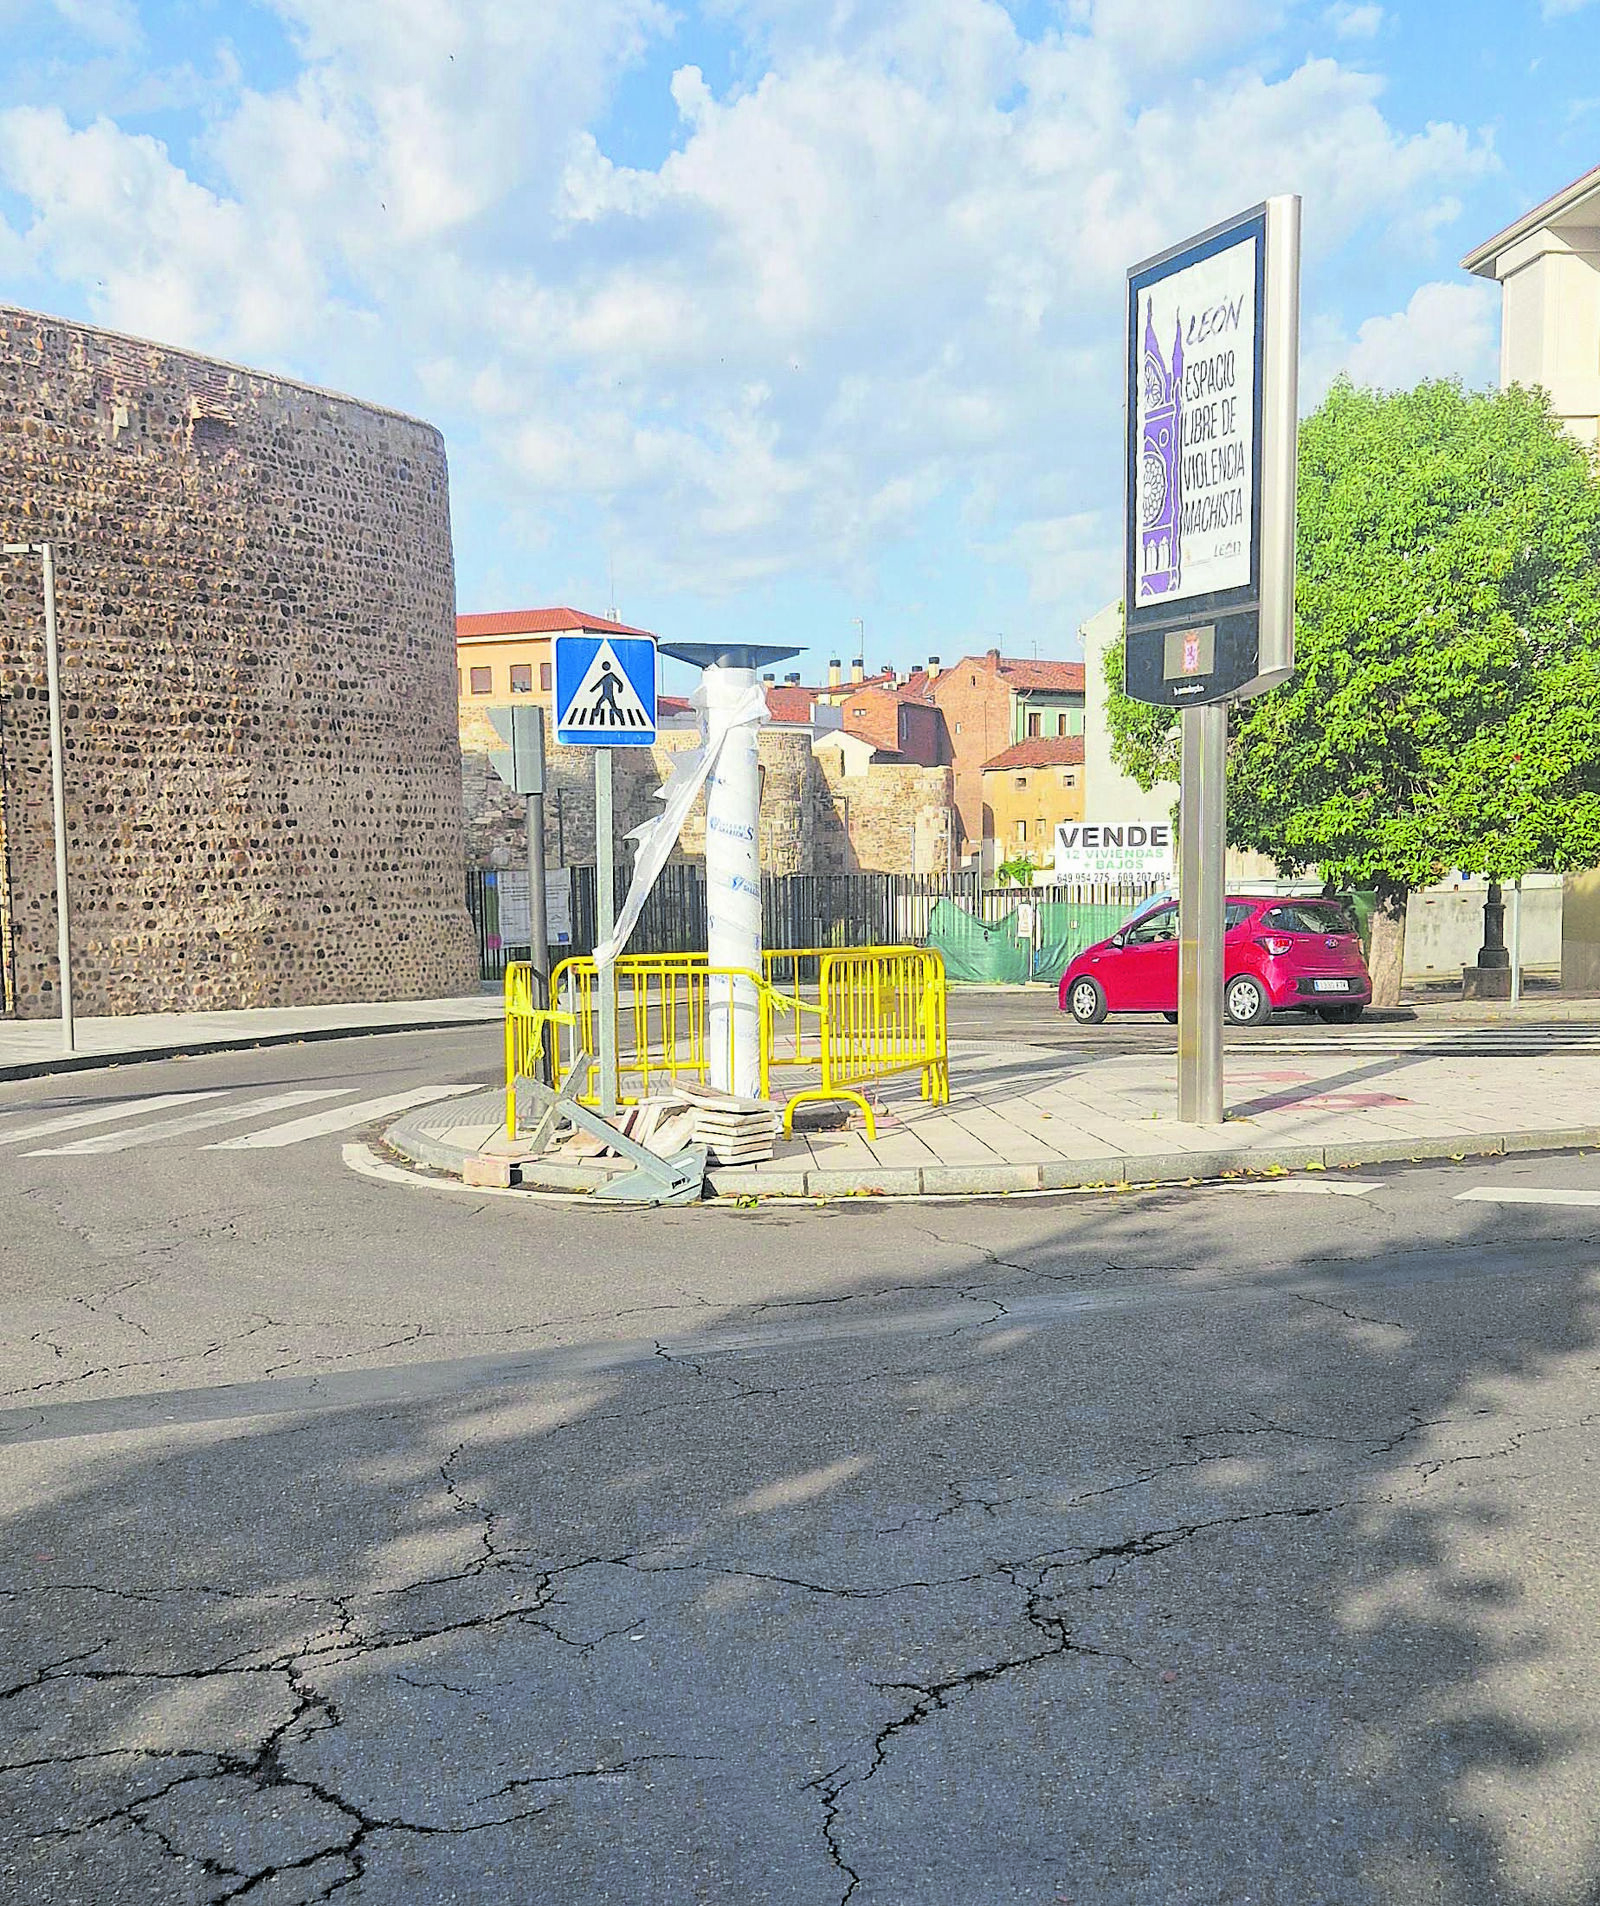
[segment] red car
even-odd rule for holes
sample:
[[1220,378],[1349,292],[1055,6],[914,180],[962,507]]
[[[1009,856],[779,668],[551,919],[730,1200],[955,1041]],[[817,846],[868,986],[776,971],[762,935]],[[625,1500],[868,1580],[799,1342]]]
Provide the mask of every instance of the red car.
[[[1224,1007],[1230,1022],[1247,1026],[1264,1022],[1274,1010],[1293,1008],[1311,1011],[1330,1023],[1353,1023],[1371,1000],[1371,982],[1354,922],[1344,904],[1330,899],[1238,896],[1226,900]],[[1132,917],[1115,935],[1084,950],[1068,965],[1059,985],[1059,1006],[1081,1024],[1097,1024],[1111,1012],[1159,1012],[1175,1022],[1178,1014],[1178,903],[1168,900]]]

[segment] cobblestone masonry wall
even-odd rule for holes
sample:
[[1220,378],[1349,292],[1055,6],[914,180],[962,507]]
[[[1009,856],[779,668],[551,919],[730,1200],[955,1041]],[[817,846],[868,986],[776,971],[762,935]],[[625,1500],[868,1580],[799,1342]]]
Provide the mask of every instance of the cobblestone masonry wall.
[[[758,755],[762,770],[761,853],[763,871],[779,874],[859,871],[944,872],[947,863],[952,771],[897,764],[875,764],[866,775],[843,776],[835,752],[816,757],[806,733],[766,729],[759,734]],[[485,711],[472,706],[461,716],[462,786],[469,864],[483,868],[521,866],[525,855],[524,804],[495,775],[487,756],[498,743]],[[594,858],[593,768],[590,750],[554,746],[547,748],[546,853],[550,866],[589,864]],[[613,784],[619,835],[660,811],[653,792],[666,777],[674,752],[698,745],[696,732],[665,731],[652,749],[615,750]],[[673,858],[701,859],[704,853],[704,793],[687,818]]]
[[[0,541],[57,541],[77,1009],[87,1014],[453,995],[477,988],[475,947],[465,909],[454,669],[454,592],[444,448],[437,431],[410,418],[165,348],[0,306]],[[46,691],[38,558],[0,558],[0,897],[11,937],[16,1010],[30,1016],[58,1010]]]

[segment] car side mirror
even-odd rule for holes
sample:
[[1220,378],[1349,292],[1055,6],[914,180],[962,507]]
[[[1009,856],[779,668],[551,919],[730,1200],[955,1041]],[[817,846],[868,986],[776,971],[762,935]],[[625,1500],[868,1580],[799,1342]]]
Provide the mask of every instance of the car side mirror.
[[1126,943],[1125,937],[1121,932],[1112,936],[1109,942],[1110,946],[1114,948],[1120,949],[1124,947]]

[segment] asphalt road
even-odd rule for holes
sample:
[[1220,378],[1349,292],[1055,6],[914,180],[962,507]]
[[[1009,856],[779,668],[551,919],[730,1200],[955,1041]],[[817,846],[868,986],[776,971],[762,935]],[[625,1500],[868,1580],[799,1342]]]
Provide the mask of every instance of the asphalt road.
[[0,1586],[0,1900],[110,1906],[196,1902],[853,1902],[855,1906],[1189,1901],[1571,1906],[1600,1897],[1596,1273],[1600,1266],[1600,1158],[1537,1158],[1164,1193],[798,1209],[606,1212],[372,1182],[342,1162],[367,1105],[491,1075],[490,1030],[278,1049],[0,1087],[4,1563]]

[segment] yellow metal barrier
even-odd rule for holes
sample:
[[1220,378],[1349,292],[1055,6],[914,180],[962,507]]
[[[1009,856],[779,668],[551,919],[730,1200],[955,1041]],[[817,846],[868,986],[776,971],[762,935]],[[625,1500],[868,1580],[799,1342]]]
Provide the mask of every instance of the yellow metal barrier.
[[[755,987],[759,1000],[761,1097],[770,1097],[771,1073],[778,1067],[817,1066],[820,1082],[789,1097],[783,1129],[789,1133],[796,1104],[844,1099],[861,1109],[869,1135],[876,1136],[875,1117],[860,1084],[909,1069],[920,1072],[922,1097],[934,1104],[949,1103],[946,992],[943,958],[933,949],[876,947],[855,949],[781,949],[765,953],[763,974],[707,966],[705,954],[628,955],[618,959],[618,1102],[632,1104],[680,1077],[709,1082],[716,1032],[714,1010],[737,981]],[[597,1103],[598,992],[596,967],[590,957],[563,960],[552,975],[553,1012],[533,1007],[532,969],[521,963],[508,966],[506,975],[508,1120],[514,1136],[514,1079],[536,1065],[546,1028],[551,1028],[558,1081],[582,1062],[587,1074],[577,1096],[586,1106]],[[817,962],[817,998],[801,992],[803,962]],[[725,1037],[732,1041],[732,1014],[728,1014]]]
[[504,984],[505,1012],[505,1068],[507,1139],[516,1138],[516,1082],[519,1077],[535,1077],[543,1053],[545,1030],[571,1024],[571,1014],[540,1008],[535,1004],[534,968],[527,962],[508,962]]
[[[837,1100],[852,1102],[862,1111],[869,1136],[876,1137],[875,1118],[868,1100],[854,1086],[908,1069],[920,1071],[922,1097],[935,1105],[948,1103],[947,985],[942,958],[936,950],[907,947],[784,950],[766,955],[768,974],[790,961],[797,983],[802,959],[818,961],[818,999],[815,1005],[796,996],[795,1037],[771,1058],[771,1065],[819,1065],[820,1084],[792,1095],[785,1108],[784,1130],[791,1132],[794,1108],[801,1103]],[[814,1014],[819,1027],[815,1046],[806,1037],[805,1017]]]
[[[716,1039],[715,1009],[724,1004],[740,981],[757,994],[760,1019],[760,1095],[768,1096],[772,1016],[783,1009],[762,977],[748,970],[707,966],[705,954],[622,955],[616,962],[618,997],[618,1103],[633,1104],[680,1077],[709,1082]],[[597,1104],[598,993],[597,970],[591,957],[574,957],[561,962],[552,975],[552,999],[561,1007],[570,1038],[557,1034],[557,1053],[564,1071],[585,1060],[588,1078],[577,1096],[583,1104]],[[732,1013],[728,1013],[722,1035],[732,1046]]]

